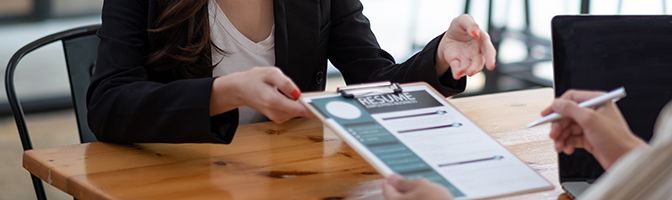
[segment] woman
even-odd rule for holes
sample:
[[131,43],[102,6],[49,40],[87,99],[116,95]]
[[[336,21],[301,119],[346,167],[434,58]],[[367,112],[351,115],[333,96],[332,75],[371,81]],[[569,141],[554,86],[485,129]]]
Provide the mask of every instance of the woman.
[[100,42],[97,64],[88,95],[88,122],[99,141],[126,143],[143,142],[165,142],[172,143],[197,142],[230,143],[239,123],[255,122],[269,119],[278,123],[309,114],[297,100],[302,91],[322,91],[325,86],[327,58],[340,70],[348,84],[388,80],[399,82],[426,81],[447,96],[463,91],[466,83],[464,76],[478,73],[486,64],[489,70],[494,69],[495,51],[488,34],[479,29],[471,17],[465,15],[454,19],[447,31],[428,43],[426,47],[404,63],[396,64],[392,57],[380,48],[362,11],[362,4],[357,0],[323,0],[299,1],[277,0],[116,0],[104,2],[102,15],[102,26],[99,32]]
[[[554,140],[556,151],[571,155],[576,148],[583,148],[594,155],[600,164],[607,172],[578,199],[669,199],[672,195],[672,141],[672,102],[665,108],[658,119],[654,138],[649,145],[632,133],[615,103],[609,103],[595,110],[579,107],[576,102],[581,102],[603,94],[602,92],[582,91],[576,91],[570,90],[564,94],[551,105],[543,111],[542,115],[558,112],[563,118],[552,123],[550,137]],[[391,176],[383,186],[384,194],[387,199],[399,200],[404,199],[451,199],[450,193],[442,187],[438,185],[425,180],[404,180],[397,176]]]

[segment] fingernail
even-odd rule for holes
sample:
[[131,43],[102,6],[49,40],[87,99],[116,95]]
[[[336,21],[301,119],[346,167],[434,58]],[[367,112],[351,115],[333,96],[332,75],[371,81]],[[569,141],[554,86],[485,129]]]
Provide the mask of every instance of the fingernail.
[[396,174],[393,174],[389,176],[388,175],[387,182],[393,185],[398,182],[398,181],[402,179],[402,177]]
[[472,37],[477,38],[480,36],[479,32],[476,30],[472,30],[471,33]]
[[292,90],[291,95],[294,100],[296,100],[301,96],[301,92],[297,89],[293,89],[295,90]]

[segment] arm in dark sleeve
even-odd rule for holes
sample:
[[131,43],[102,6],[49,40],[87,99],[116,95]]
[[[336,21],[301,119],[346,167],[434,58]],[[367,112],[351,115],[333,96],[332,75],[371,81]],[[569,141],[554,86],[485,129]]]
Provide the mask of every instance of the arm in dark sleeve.
[[363,7],[359,0],[333,0],[332,5],[332,24],[329,39],[328,56],[332,63],[340,70],[348,84],[379,81],[412,82],[424,81],[430,84],[445,96],[451,96],[464,91],[466,84],[466,77],[459,80],[453,80],[450,70],[440,77],[436,74],[436,53],[442,34],[427,44],[425,48],[401,64],[396,64],[392,56],[380,48],[374,35],[371,30],[369,21],[362,13]]
[[148,80],[148,73],[144,65],[147,53],[147,1],[139,0],[116,0],[105,1],[102,14],[102,26],[98,33],[100,40],[96,67],[87,96],[88,122],[98,140],[107,142],[128,143],[153,142],[172,143],[210,142],[217,143],[230,143],[238,124],[238,114],[236,110],[211,117],[209,113],[210,99],[213,78],[187,79],[163,83]]

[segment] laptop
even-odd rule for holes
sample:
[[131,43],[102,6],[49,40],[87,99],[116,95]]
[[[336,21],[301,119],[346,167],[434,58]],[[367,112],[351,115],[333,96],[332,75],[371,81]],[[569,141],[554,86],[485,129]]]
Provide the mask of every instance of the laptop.
[[[660,111],[672,98],[672,16],[583,16],[555,16],[552,21],[552,34],[555,96],[558,97],[569,89],[576,89],[610,91],[624,85],[628,96],[617,103],[632,131],[647,142],[651,139],[655,122]],[[605,172],[592,155],[583,150],[578,150],[570,156],[559,154],[559,173],[561,185],[570,196],[577,197]]]

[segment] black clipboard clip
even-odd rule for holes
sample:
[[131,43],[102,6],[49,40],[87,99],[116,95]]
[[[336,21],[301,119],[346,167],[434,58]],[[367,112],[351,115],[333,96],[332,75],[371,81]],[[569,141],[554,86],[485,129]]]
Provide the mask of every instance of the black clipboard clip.
[[397,83],[392,83],[388,81],[386,82],[381,82],[362,84],[355,85],[342,87],[337,88],[337,92],[342,96],[346,98],[355,98],[365,96],[377,95],[386,94],[397,94],[402,92],[402,87]]

